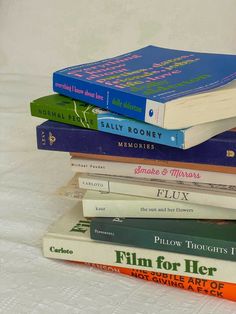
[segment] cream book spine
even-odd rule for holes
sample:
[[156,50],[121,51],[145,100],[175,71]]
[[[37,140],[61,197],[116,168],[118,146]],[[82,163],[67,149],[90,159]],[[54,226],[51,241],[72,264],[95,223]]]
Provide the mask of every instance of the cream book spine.
[[85,174],[81,174],[78,178],[79,187],[84,189],[115,193],[121,194],[132,195],[165,200],[182,202],[205,205],[206,206],[212,206],[225,208],[236,209],[236,186],[221,186],[206,184],[183,183],[179,184],[162,180],[154,180],[144,181],[132,180],[126,177],[120,177]]
[[160,200],[142,197],[138,197],[120,194],[102,192],[98,191],[87,190],[82,199],[84,217],[110,217],[143,218],[153,218],[200,219],[217,219],[236,220],[236,210],[195,204],[191,204],[180,202]]
[[91,173],[95,174],[108,175],[125,176],[140,179],[138,178],[149,179],[160,179],[173,181],[194,182],[217,184],[227,185],[231,185],[236,186],[236,174],[225,173],[209,171],[170,167],[150,165],[135,163],[127,163],[111,161],[80,158],[72,157],[70,161],[72,170],[76,172],[83,173]]

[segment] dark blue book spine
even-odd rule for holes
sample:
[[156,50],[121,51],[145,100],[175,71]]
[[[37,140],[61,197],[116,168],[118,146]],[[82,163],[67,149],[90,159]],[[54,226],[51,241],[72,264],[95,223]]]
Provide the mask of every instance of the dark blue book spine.
[[93,130],[85,129],[51,121],[47,121],[37,127],[37,143],[39,149],[59,151],[70,152],[75,152],[91,154],[99,154],[125,157],[138,158],[153,159],[169,161],[178,161],[182,162],[218,165],[236,167],[236,132],[230,131],[225,132],[199,145],[184,151],[177,148],[167,146],[121,136]]

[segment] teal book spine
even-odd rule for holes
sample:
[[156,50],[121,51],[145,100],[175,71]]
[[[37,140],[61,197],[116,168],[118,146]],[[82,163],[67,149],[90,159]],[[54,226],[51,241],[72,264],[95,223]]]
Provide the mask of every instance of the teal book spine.
[[132,119],[127,118],[121,115],[115,114],[105,110],[102,110],[96,107],[81,101],[72,99],[58,94],[54,94],[37,99],[31,102],[31,115],[34,116],[58,122],[60,122],[84,128],[91,129],[113,134],[155,143],[183,149],[185,148],[185,129],[175,130],[168,130],[149,124]]
[[201,256],[225,260],[236,261],[236,236],[235,232],[236,222],[232,221],[197,220],[165,219],[143,219],[121,218],[103,218],[97,217],[91,219],[91,238],[95,240],[123,244],[137,247],[192,255],[197,256]]

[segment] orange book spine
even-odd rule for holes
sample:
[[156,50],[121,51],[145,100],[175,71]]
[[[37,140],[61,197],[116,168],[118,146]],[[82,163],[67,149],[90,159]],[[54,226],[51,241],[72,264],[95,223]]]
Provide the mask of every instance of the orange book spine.
[[158,272],[153,272],[141,270],[105,265],[91,263],[87,263],[79,262],[79,263],[106,271],[110,272],[123,274],[159,284],[161,284],[186,290],[203,294],[216,297],[221,298],[227,299],[232,301],[236,301],[236,284],[229,283],[196,278],[185,276],[165,274]]
[[150,159],[136,158],[117,156],[113,156],[107,155],[78,153],[74,152],[76,153],[70,153],[71,157],[85,158],[92,159],[98,159],[102,160],[119,162],[130,163],[140,163],[148,165],[152,165],[168,167],[183,168],[188,169],[199,170],[215,172],[219,172],[232,174],[236,174],[236,167],[220,166],[216,165],[204,164],[194,163],[180,162],[172,161],[156,160]]

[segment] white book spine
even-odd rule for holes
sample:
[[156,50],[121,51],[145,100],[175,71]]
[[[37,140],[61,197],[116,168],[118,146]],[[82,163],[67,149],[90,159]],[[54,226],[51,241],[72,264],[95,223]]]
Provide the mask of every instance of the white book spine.
[[76,172],[85,173],[90,173],[106,175],[110,175],[127,176],[135,178],[158,179],[175,181],[192,182],[210,183],[215,184],[232,185],[236,185],[236,175],[234,174],[225,173],[208,171],[179,168],[150,165],[127,163],[100,160],[86,159],[72,157],[71,162],[72,170]]
[[183,203],[171,201],[159,200],[143,198],[142,200],[130,199],[131,200],[123,199],[112,200],[106,199],[87,199],[82,199],[83,207],[83,213],[85,217],[115,217],[138,218],[160,218],[193,219],[217,219],[236,220],[236,210],[232,209],[226,209],[215,207],[193,204]]
[[176,254],[176,253],[145,249],[105,243],[96,241],[81,241],[73,239],[47,235],[44,237],[43,244],[43,253],[45,257],[67,260],[94,263],[137,269],[180,275],[213,280],[234,283],[236,282],[235,262],[224,260],[195,256],[184,254]]
[[92,175],[81,175],[78,179],[79,187],[84,189],[129,195],[134,195],[143,197],[167,200],[197,204],[201,204],[207,206],[223,207],[224,208],[236,209],[236,195],[235,190],[231,191],[229,186],[227,190],[216,190],[209,185],[205,185],[199,188],[194,188],[190,185],[186,184],[186,185],[167,184],[166,182],[158,182],[152,181],[148,182],[144,182],[129,180],[127,178],[121,179]]

